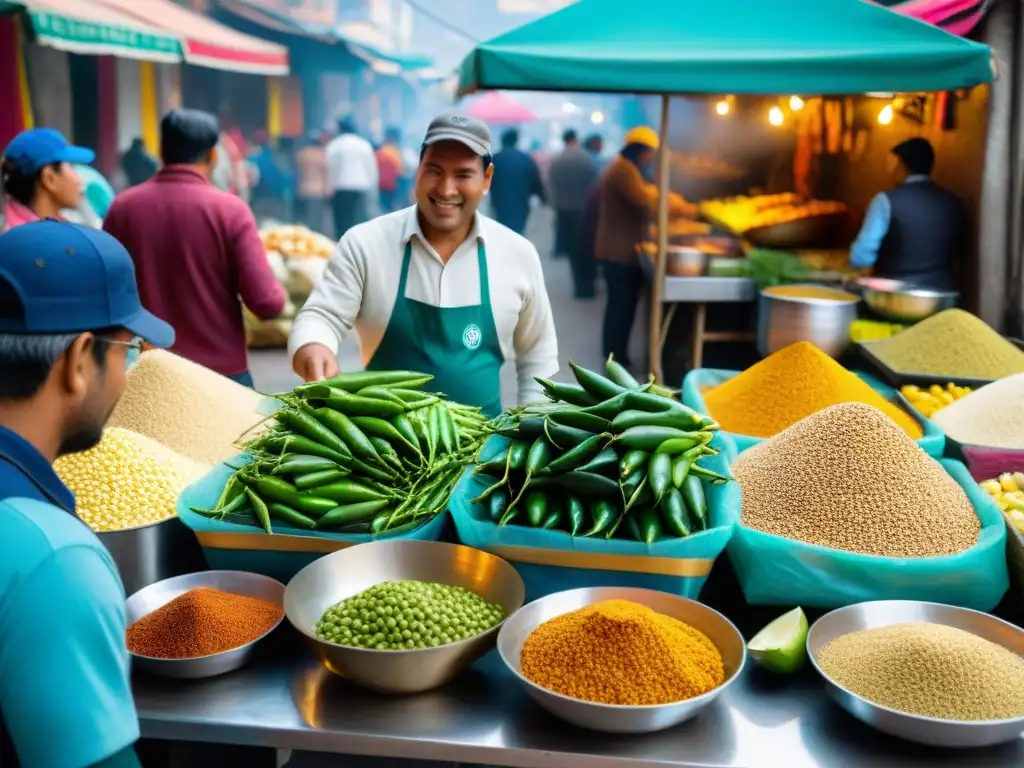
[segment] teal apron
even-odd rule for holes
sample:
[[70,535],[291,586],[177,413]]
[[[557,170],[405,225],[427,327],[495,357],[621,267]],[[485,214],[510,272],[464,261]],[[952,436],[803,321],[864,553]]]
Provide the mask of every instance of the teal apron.
[[480,301],[478,305],[455,307],[439,307],[406,298],[406,289],[412,254],[411,243],[406,243],[394,309],[380,344],[367,365],[367,370],[410,370],[432,375],[434,379],[426,388],[445,394],[452,401],[479,407],[489,419],[501,414],[500,369],[504,361],[491,305],[485,245],[478,243],[477,253],[479,269]]

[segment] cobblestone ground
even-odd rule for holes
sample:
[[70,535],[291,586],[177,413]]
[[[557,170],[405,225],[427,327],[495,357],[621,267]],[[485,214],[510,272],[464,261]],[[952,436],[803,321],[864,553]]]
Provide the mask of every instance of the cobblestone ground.
[[[571,380],[571,374],[564,362],[568,359],[589,368],[598,368],[602,363],[600,333],[605,298],[600,289],[597,298],[586,301],[574,299],[569,265],[566,259],[553,259],[551,253],[553,238],[553,216],[549,208],[536,208],[529,221],[527,233],[541,255],[547,288],[553,309],[559,344],[559,357],[562,369],[555,378],[559,380]],[[285,391],[300,381],[291,371],[286,354],[282,349],[250,352],[250,364],[257,388],[265,392]],[[344,343],[339,355],[339,363],[342,370],[358,370],[362,368],[358,342],[354,335]],[[502,398],[507,407],[516,402],[516,381],[514,364],[507,362],[502,371]],[[642,304],[634,329],[631,356],[633,360],[645,360],[646,356],[643,346],[643,328],[646,321],[645,308]]]

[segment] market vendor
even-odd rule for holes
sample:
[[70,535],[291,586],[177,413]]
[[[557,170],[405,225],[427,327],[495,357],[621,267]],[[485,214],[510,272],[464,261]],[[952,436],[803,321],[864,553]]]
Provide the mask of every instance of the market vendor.
[[79,208],[83,199],[83,182],[73,165],[90,163],[96,158],[92,150],[70,145],[60,132],[49,128],[37,128],[24,131],[15,136],[3,151],[0,161],[0,181],[6,200],[3,210],[3,230],[43,218],[60,218],[62,210]]
[[954,290],[957,263],[965,245],[968,216],[963,200],[937,184],[930,178],[935,160],[934,148],[925,138],[912,138],[892,148],[889,169],[898,181],[897,186],[873,197],[860,232],[851,248],[850,265],[855,269],[872,269],[874,276],[906,281],[937,290]]
[[[652,215],[658,211],[659,189],[645,179],[650,176],[659,146],[659,135],[647,125],[630,129],[621,152],[605,169],[600,181],[598,229],[595,241],[595,256],[601,262],[607,287],[607,298],[602,329],[602,351],[605,356],[613,354],[620,363],[630,368],[628,345],[639,300],[645,281],[636,249],[637,245],[648,238],[648,230]],[[669,193],[669,210],[672,215],[696,215],[696,209],[678,194]]]
[[367,369],[409,369],[434,375],[432,387],[456,401],[481,407],[491,417],[502,410],[499,371],[504,361],[515,358],[518,379],[518,397],[521,404],[542,399],[542,391],[533,377],[550,377],[558,370],[555,328],[538,252],[528,240],[476,211],[493,177],[490,131],[484,122],[462,114],[447,114],[432,121],[424,139],[415,185],[416,205],[354,227],[342,238],[322,277],[294,322],[289,345],[295,371],[307,381],[320,380],[338,373],[337,349],[355,327]]
[[75,499],[50,466],[59,456],[93,448],[125,386],[125,355],[143,339],[156,346],[169,346],[175,338],[172,328],[143,309],[138,295],[131,257],[121,244],[102,231],[62,222],[47,221],[24,224],[0,236],[0,628],[0,764],[6,768],[138,768],[133,746],[140,734],[129,680],[124,589],[111,556],[91,529],[75,515]]

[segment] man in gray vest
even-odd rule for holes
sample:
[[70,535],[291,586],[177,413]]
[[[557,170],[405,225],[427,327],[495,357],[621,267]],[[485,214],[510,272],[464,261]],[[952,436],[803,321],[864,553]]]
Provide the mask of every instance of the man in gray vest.
[[876,195],[871,202],[859,235],[851,248],[850,263],[854,269],[872,268],[874,276],[907,281],[923,287],[940,290],[956,290],[956,266],[966,244],[967,214],[963,201],[953,193],[935,184],[930,177],[936,156],[931,144],[923,138],[911,138],[892,149],[892,167],[902,183],[888,191]]

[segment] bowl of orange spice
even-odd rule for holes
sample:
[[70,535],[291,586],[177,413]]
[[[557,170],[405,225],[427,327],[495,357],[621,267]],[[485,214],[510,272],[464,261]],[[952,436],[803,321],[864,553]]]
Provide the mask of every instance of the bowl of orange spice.
[[606,733],[648,733],[669,728],[696,716],[739,677],[746,659],[745,642],[736,627],[720,613],[696,601],[663,592],[634,588],[603,587],[578,589],[549,595],[525,606],[504,623],[497,640],[500,657],[531,698],[554,715],[577,726]]
[[134,668],[169,677],[193,679],[211,677],[238,669],[249,660],[258,642],[270,634],[282,622],[285,586],[278,581],[258,574],[238,571],[202,571],[160,581],[134,593],[126,602],[127,644]]

